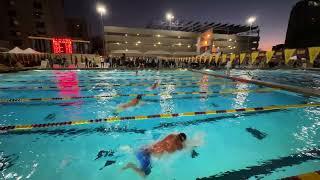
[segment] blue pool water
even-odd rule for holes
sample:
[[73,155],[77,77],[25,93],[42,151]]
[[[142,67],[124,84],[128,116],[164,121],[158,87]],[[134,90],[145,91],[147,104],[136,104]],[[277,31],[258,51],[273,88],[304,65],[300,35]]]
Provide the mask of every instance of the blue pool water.
[[[152,172],[146,179],[186,180],[191,179],[277,179],[313,171],[320,169],[320,108],[309,107],[295,109],[264,112],[208,115],[162,119],[158,118],[145,120],[129,121],[71,126],[43,128],[22,131],[0,132],[0,179],[32,179],[36,180],[51,179],[83,180],[94,179],[142,179],[131,170],[124,171],[120,170],[129,162],[137,163],[135,156],[136,151],[163,138],[170,133],[185,132],[190,140],[197,142],[198,147],[194,148],[199,154],[196,158],[191,158],[191,148],[158,159],[152,158]],[[319,99],[285,91],[275,90],[251,84],[233,82],[228,80],[182,70],[180,71],[140,71],[137,76],[134,71],[31,71],[12,74],[0,74],[0,98],[45,98],[102,95],[108,95],[112,97],[65,100],[0,103],[0,126],[24,124],[35,124],[107,118],[117,116],[143,116],[160,114],[232,109],[275,105],[302,104],[319,102]],[[115,96],[121,94],[151,94],[160,94],[156,96],[143,96],[142,101],[138,106],[116,114],[118,105],[128,102],[135,97]],[[249,90],[234,93],[202,95],[172,95],[176,92],[218,92],[228,90]],[[94,160],[100,150],[113,150],[115,155]],[[247,130],[248,127],[263,132],[266,136],[260,140]],[[150,90],[151,85],[160,80],[162,82],[158,89]],[[100,170],[108,160],[116,162]],[[32,89],[50,85],[49,89]],[[270,90],[265,92],[256,92],[256,90],[266,89]],[[209,84],[194,84],[200,81]],[[78,86],[83,86],[86,88],[73,88]]]

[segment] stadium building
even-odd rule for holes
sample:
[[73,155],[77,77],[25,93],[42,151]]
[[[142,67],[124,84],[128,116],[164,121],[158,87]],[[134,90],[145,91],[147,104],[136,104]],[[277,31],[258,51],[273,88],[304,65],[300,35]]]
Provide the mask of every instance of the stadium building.
[[247,52],[257,50],[260,38],[259,35],[259,26],[252,26],[240,25],[204,22],[206,23],[190,21],[182,21],[180,22],[173,22],[172,24],[162,23],[152,23],[143,28],[118,27],[114,26],[105,26],[104,29],[105,47],[108,54],[113,55],[118,55],[123,54],[141,56],[191,56],[203,54],[224,53],[234,53]]

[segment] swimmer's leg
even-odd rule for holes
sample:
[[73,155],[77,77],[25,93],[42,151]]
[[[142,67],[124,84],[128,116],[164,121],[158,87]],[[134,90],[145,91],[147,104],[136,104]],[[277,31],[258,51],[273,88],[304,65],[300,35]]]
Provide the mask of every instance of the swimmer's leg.
[[142,177],[146,177],[146,175],[144,171],[136,166],[136,165],[132,163],[128,163],[125,167],[122,168],[122,170],[131,169]]

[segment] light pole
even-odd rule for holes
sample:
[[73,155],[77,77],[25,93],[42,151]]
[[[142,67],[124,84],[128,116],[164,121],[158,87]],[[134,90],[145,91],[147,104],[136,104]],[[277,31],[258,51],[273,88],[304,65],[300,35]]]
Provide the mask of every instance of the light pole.
[[248,50],[250,53],[250,36],[252,28],[253,25],[256,20],[256,17],[255,16],[251,16],[251,18],[250,16],[247,20],[248,25],[249,23],[250,29],[248,37]]
[[103,39],[102,38],[103,42],[102,40],[103,44],[103,55],[106,55],[105,43],[104,30],[103,16],[105,15],[107,11],[105,6],[102,4],[97,4],[96,9],[97,11],[100,15],[100,22],[102,27]]
[[169,11],[166,15],[167,22],[168,20],[169,22],[169,28],[171,31],[172,20],[174,19],[174,15],[170,12]]

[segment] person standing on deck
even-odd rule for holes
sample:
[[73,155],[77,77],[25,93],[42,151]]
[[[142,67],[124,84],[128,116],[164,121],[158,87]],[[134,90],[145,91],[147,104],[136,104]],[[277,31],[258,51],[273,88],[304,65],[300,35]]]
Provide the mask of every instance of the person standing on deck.
[[78,60],[76,56],[75,58],[75,67],[79,68],[78,67]]
[[89,58],[85,57],[85,68],[86,68],[90,67],[88,65],[88,59]]
[[105,62],[103,61],[105,61],[103,57],[104,56],[100,56],[100,60],[101,66],[100,68],[104,68],[104,66]]
[[228,61],[225,67],[226,67],[227,71],[226,69],[226,75],[230,76],[230,71],[232,67],[232,62],[230,61]]

